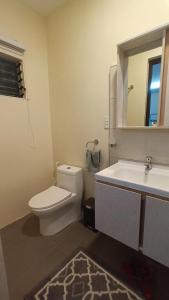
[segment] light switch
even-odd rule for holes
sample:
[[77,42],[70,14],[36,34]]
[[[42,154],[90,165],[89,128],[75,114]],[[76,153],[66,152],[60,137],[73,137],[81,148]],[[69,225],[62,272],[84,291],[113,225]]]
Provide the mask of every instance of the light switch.
[[107,115],[105,116],[104,117],[104,129],[109,129],[109,116]]

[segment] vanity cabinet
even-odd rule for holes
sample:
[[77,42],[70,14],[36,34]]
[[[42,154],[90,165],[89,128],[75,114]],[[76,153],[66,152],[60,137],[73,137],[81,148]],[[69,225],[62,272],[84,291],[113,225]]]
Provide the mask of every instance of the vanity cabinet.
[[137,250],[139,249],[139,239],[140,221],[141,199],[141,194],[112,186],[102,183],[96,182],[95,195],[95,223],[96,229],[133,248]]
[[162,200],[158,198],[148,196],[146,197],[145,208],[144,233],[143,236],[143,253],[148,256],[161,263],[169,267],[169,201],[163,200]]
[[142,163],[129,161],[119,160],[118,162],[107,168],[95,174],[96,181],[95,208],[96,228],[100,231],[129,246],[164,265],[169,267],[169,167],[166,166],[154,165],[152,169],[145,173],[145,169]]
[[141,250],[143,254],[169,267],[169,201],[152,196],[146,195],[140,192],[125,189],[109,184],[96,181],[95,194],[95,226],[98,230],[132,248],[136,250]]

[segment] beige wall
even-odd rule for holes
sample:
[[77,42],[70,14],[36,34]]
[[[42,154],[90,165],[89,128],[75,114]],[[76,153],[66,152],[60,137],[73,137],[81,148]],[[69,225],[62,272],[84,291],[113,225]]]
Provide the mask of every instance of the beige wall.
[[[108,165],[108,133],[103,127],[103,119],[105,114],[108,114],[108,77],[109,67],[117,62],[116,48],[116,44],[169,21],[169,3],[165,0],[158,0],[155,2],[151,0],[136,1],[110,0],[69,0],[65,5],[57,9],[48,19],[47,25],[48,33],[49,75],[50,81],[50,90],[52,114],[52,123],[55,161],[70,163],[84,166],[85,162],[84,158],[85,146],[86,141],[95,138],[99,138],[103,157],[103,166]],[[116,148],[112,151],[111,155],[132,158],[133,152],[136,158],[143,158],[146,150],[141,153],[141,148],[132,142],[132,149],[130,146],[130,138],[137,137],[140,143],[145,143],[144,134],[126,132],[123,134],[117,130],[117,138],[118,144]],[[159,135],[158,133],[149,134],[150,143],[154,143],[154,150],[153,154],[155,155],[156,141]],[[85,176],[88,180],[87,189],[90,187],[91,177]],[[153,14],[147,14],[147,12],[152,11],[153,6]],[[92,189],[87,192],[88,194],[92,193]],[[168,133],[163,134],[168,138]],[[161,144],[161,152],[164,147]]]
[[[54,157],[54,161],[58,161],[83,166],[85,165],[85,142],[97,137],[100,141],[100,145],[102,152],[102,167],[108,165],[108,131],[104,129],[104,116],[108,114],[108,77],[109,67],[116,63],[116,44],[122,41],[169,21],[169,5],[166,0],[150,1],[96,0],[69,0],[47,19],[46,24],[43,19],[26,6],[19,0],[0,0],[0,34],[13,38],[24,43],[27,50],[25,56],[26,79],[30,101],[28,102],[0,97],[0,200],[0,228],[20,217],[28,212],[27,202],[31,196],[47,187],[51,184],[53,167],[48,88],[48,68],[46,46],[46,30],[45,25],[47,25],[49,72],[51,109]],[[152,154],[155,161],[169,163],[168,149],[169,145],[168,132],[161,133],[146,131],[126,131],[116,130],[117,145],[110,154],[112,160],[116,157],[123,157],[143,160],[146,153]],[[92,194],[93,176],[85,172],[87,187],[87,195]],[[153,6],[153,14],[147,15],[146,11],[151,11]]]
[[[24,44],[26,48],[25,59],[25,67],[26,83],[28,91],[29,102],[22,100],[0,96],[0,228],[29,212],[27,203],[30,197],[49,186],[52,181],[52,172],[53,168],[52,153],[51,132],[49,104],[48,72],[45,23],[43,19],[19,1],[13,0],[0,0],[0,35],[4,35],[12,39],[16,39]],[[35,142],[33,141],[32,130],[34,136]]]
[[128,94],[127,111],[127,126],[145,126],[146,103],[147,97],[147,92],[148,70],[148,60],[151,58],[156,57],[160,55],[162,55],[162,47],[157,47],[159,48],[154,49],[134,55],[129,57],[128,60],[128,86],[129,88],[132,84],[134,87]]
[[[105,24],[107,15],[103,15],[104,5],[103,1],[78,1],[69,1],[48,19],[48,43],[50,90],[52,118],[52,123],[55,161],[81,166],[85,166],[85,146],[87,141],[97,138],[100,140],[99,146],[102,151],[102,166],[107,166],[108,162],[108,150],[107,146],[108,140],[108,130],[104,130],[104,115],[108,115],[108,75],[110,63],[110,58],[112,55],[112,47],[108,48],[105,44],[105,37],[103,38],[106,29]],[[87,194],[90,194],[92,179],[92,175],[85,172],[86,183],[87,187]]]

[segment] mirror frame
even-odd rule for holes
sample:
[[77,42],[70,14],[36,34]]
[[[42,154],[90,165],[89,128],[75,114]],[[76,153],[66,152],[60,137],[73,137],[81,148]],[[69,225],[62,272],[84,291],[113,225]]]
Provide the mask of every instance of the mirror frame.
[[[169,24],[167,24],[142,34],[136,37],[121,43],[117,45],[117,128],[126,129],[169,129],[169,120],[167,121],[165,110],[166,100],[167,98],[169,102],[169,67],[168,69],[169,63]],[[132,55],[136,54],[155,48],[161,46],[162,48],[161,72],[160,79],[160,93],[159,110],[158,125],[154,127],[144,126],[126,126],[127,114],[127,103],[128,73],[128,57]],[[167,110],[169,116],[169,103],[168,104]]]

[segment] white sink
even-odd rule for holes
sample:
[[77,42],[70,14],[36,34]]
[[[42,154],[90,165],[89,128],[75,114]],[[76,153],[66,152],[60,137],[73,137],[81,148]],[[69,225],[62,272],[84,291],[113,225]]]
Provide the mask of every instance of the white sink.
[[152,165],[152,169],[145,176],[145,168],[144,163],[127,161],[123,160],[119,160],[117,163],[95,174],[95,178],[100,181],[114,184],[134,189],[142,191],[156,195],[165,197],[169,197],[169,167],[162,166],[156,165]]

